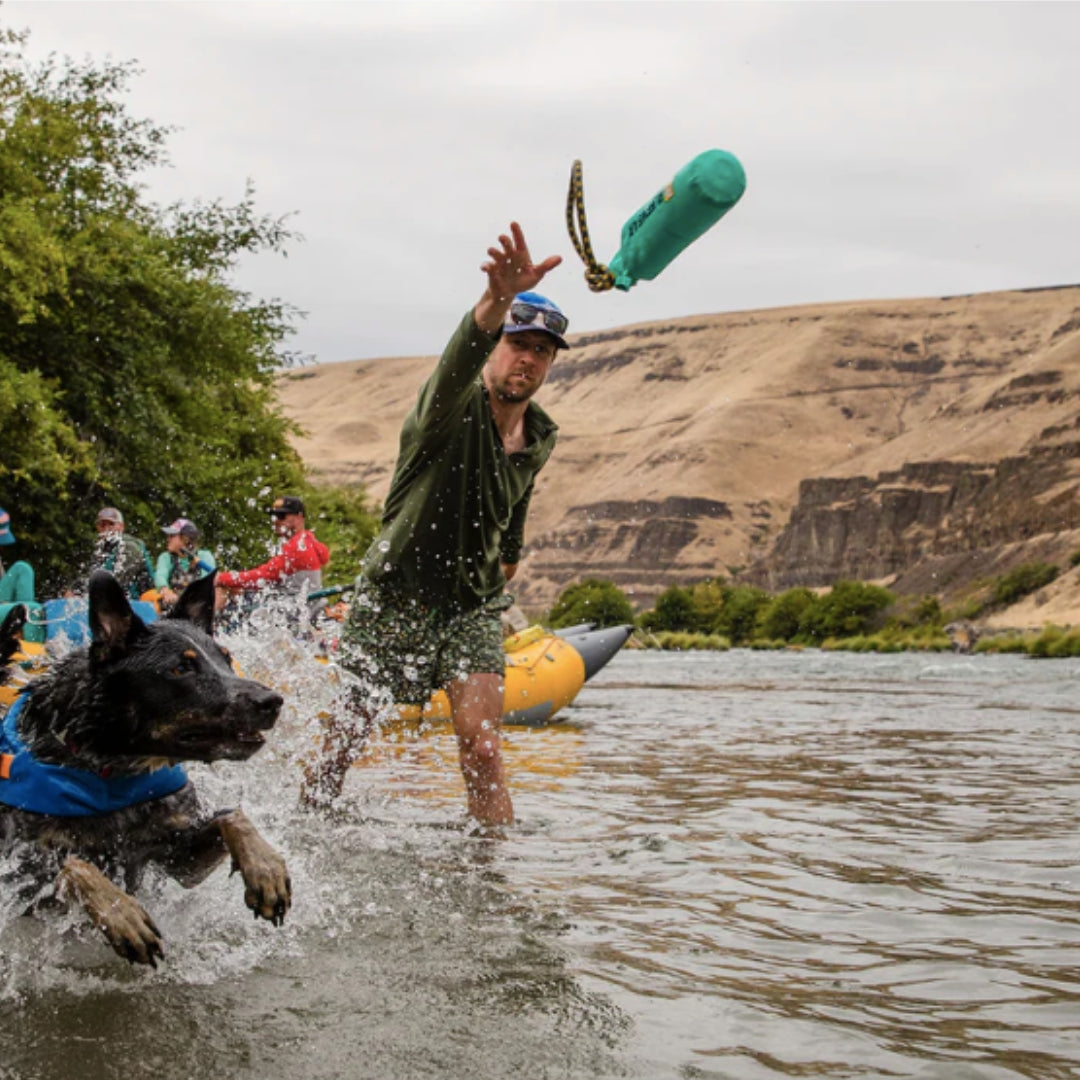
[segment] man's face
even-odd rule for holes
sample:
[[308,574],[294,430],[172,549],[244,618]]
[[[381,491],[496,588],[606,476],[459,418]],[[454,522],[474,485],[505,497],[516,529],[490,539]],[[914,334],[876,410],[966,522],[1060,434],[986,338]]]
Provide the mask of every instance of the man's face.
[[118,535],[124,531],[124,524],[106,520],[98,520],[96,523],[96,528],[99,538],[115,534]]
[[304,516],[299,514],[283,514],[275,512],[272,516],[273,529],[278,536],[288,537],[303,529]]
[[528,401],[542,385],[555,358],[557,347],[551,336],[540,330],[530,330],[509,334],[504,334],[492,352],[485,366],[484,375],[487,388],[502,401],[514,403]]

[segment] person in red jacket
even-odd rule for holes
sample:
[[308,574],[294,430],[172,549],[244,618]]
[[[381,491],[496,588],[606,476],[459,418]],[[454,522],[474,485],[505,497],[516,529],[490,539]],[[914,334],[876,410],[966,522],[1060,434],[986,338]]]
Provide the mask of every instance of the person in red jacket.
[[267,590],[293,593],[303,596],[322,587],[322,568],[329,562],[330,550],[306,527],[304,503],[298,496],[285,495],[276,499],[270,511],[275,533],[283,540],[278,552],[260,566],[241,571],[225,571],[217,574],[218,607],[223,607],[231,595]]

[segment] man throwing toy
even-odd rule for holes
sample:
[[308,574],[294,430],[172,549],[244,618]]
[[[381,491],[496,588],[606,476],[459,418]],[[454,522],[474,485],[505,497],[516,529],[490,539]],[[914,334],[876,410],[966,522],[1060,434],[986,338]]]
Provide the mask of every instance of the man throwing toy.
[[[511,824],[514,810],[505,779],[500,740],[505,666],[500,615],[513,601],[504,591],[519,561],[526,515],[535,479],[555,445],[557,426],[531,398],[543,384],[559,349],[566,349],[567,319],[553,302],[531,291],[562,259],[555,255],[533,264],[521,227],[514,222],[481,267],[488,284],[478,303],[462,320],[403,425],[398,460],[384,508],[381,531],[366,555],[342,637],[342,664],[400,704],[423,704],[437,689],[445,689],[450,700],[470,814],[484,824]],[[317,805],[335,798],[375,716],[371,703],[358,703],[362,723],[339,717],[327,731],[320,760],[306,772],[303,800]]]

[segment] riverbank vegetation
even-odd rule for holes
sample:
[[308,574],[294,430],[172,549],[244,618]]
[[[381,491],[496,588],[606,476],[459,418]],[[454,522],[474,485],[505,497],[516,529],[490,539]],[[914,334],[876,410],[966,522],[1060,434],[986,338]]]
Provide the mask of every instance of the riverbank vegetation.
[[[972,610],[984,614],[1004,608],[1055,580],[1060,568],[1048,563],[1027,563],[983,583],[954,610],[945,610],[936,596],[898,596],[880,585],[841,580],[828,589],[793,588],[774,595],[760,588],[734,583],[720,577],[688,586],[672,585],[659,594],[652,608],[634,616],[629,600],[613,582],[596,579],[566,589],[552,613],[551,626],[590,622],[598,626],[633,623],[640,647],[676,650],[726,649],[738,646],[761,650],[814,648],[860,652],[953,651],[961,640],[948,632],[954,623],[970,618]],[[986,636],[974,647],[977,652],[1022,652],[1036,656],[1080,656],[1080,631],[1049,627],[1039,633]],[[966,627],[963,642],[979,638]]]
[[1023,634],[1016,633],[996,635],[992,637],[985,638],[977,643],[974,651],[978,653],[1019,653],[1042,658],[1080,657],[1080,629],[1072,628],[1067,629],[1055,626],[1047,626],[1040,631]]

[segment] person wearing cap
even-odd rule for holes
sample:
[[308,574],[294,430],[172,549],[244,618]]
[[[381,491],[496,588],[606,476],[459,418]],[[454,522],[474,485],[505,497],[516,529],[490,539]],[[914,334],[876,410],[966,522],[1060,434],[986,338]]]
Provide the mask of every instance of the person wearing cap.
[[126,532],[123,514],[116,507],[105,507],[99,511],[96,520],[97,539],[91,559],[90,572],[101,568],[113,574],[131,599],[137,599],[154,588],[154,568],[145,545],[139,540]]
[[162,529],[166,537],[166,549],[159,554],[155,568],[154,582],[159,594],[162,610],[168,610],[175,604],[181,591],[194,581],[204,577],[216,568],[216,560],[210,551],[199,548],[200,531],[195,524],[188,519],[181,517]]
[[560,349],[567,349],[567,318],[551,300],[533,290],[562,259],[557,255],[533,264],[521,227],[515,221],[481,267],[488,284],[478,303],[462,319],[403,425],[396,468],[384,506],[381,531],[367,552],[341,639],[341,664],[383,693],[384,702],[352,700],[359,716],[335,716],[324,733],[321,757],[305,768],[303,800],[317,806],[335,798],[381,704],[424,704],[435,690],[446,689],[450,700],[470,815],[485,825],[511,824],[514,814],[501,756],[505,658],[500,613],[513,603],[506,589],[520,558],[527,512],[536,476],[554,448],[557,426],[532,399],[544,382]]
[[230,593],[249,592],[271,589],[282,589],[306,595],[322,586],[322,568],[329,563],[330,551],[306,525],[304,502],[298,496],[286,495],[276,499],[269,510],[274,530],[280,542],[279,550],[266,562],[254,568],[242,571],[225,571],[217,575],[218,607],[223,606]]
[[[16,561],[6,568],[0,558],[0,605],[5,605],[0,612],[0,618],[7,614],[10,605],[17,603],[34,603],[35,583],[34,571],[30,563],[22,560]],[[0,546],[9,547],[16,544],[16,538],[11,529],[10,515],[0,507]]]

